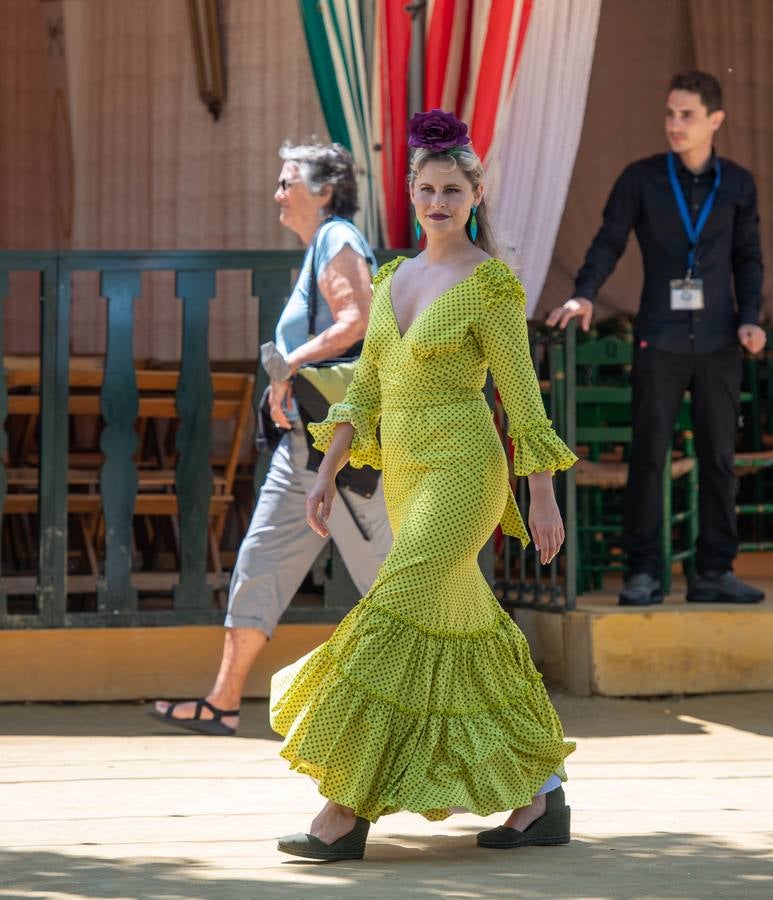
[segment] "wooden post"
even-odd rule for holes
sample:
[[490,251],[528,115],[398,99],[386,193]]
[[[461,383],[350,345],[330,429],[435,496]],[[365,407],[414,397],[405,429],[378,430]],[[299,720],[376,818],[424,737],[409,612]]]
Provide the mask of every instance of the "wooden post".
[[175,609],[204,610],[212,608],[212,590],[207,584],[207,531],[213,480],[209,456],[211,448],[210,424],[213,401],[213,394],[209,363],[208,346],[209,302],[215,295],[215,271],[196,270],[176,272],[176,296],[183,301],[183,339],[181,372],[176,397],[176,406],[181,422],[175,441],[179,452],[175,481],[180,517],[181,550],[180,581],[174,592]]
[[[566,610],[575,609],[577,594],[577,568],[578,560],[576,478],[575,467],[571,467],[565,474],[564,480],[565,484],[566,584]],[[566,376],[563,384],[566,433],[562,436],[571,449],[576,448],[576,320],[571,320],[565,332],[565,368]]]
[[71,272],[60,256],[42,271],[41,374],[40,401],[41,409],[39,517],[40,523],[39,554],[39,573],[37,590],[38,610],[41,623],[49,627],[65,624],[67,581],[67,487],[68,431],[69,353],[71,290]]
[[[7,270],[0,270],[0,531],[2,527],[2,520],[7,488],[7,475],[3,461],[7,448],[7,434],[5,426],[8,409],[8,396],[3,355],[4,338],[3,333],[4,316],[3,301],[7,299],[9,290],[9,278]],[[2,580],[2,558],[0,554],[0,627],[5,621],[7,616],[6,595]]]
[[131,587],[131,542],[133,515],[138,482],[137,471],[133,458],[137,443],[135,424],[138,412],[138,395],[133,357],[133,302],[140,293],[140,273],[135,271],[109,271],[101,273],[100,293],[108,302],[107,356],[101,395],[101,410],[105,426],[101,435],[100,446],[106,456],[99,475],[106,534],[104,577],[97,582],[98,610],[103,613],[137,613],[137,591]]
[[[291,287],[288,268],[276,269],[252,270],[252,296],[258,298],[258,344],[274,339],[277,322]],[[256,371],[254,408],[257,420],[260,399],[268,386],[269,380],[258,359]],[[267,474],[270,461],[267,453],[258,454],[253,481],[256,496]],[[259,350],[256,346],[256,357]]]

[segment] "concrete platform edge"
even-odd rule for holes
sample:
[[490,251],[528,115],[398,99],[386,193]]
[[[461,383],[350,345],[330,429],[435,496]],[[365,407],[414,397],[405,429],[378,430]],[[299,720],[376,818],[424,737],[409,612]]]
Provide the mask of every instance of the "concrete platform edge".
[[[223,628],[218,626],[185,626],[176,627],[93,629],[81,628],[0,631],[0,702],[27,701],[116,701],[166,697],[179,698],[203,696],[210,687],[218,668],[223,645]],[[252,670],[245,697],[268,697],[271,675],[325,641],[333,631],[334,625],[287,624],[279,626]]]
[[773,683],[773,605],[767,603],[752,607],[667,605],[657,609],[635,610],[611,608],[581,609],[559,615],[539,611],[519,610],[514,617],[529,641],[535,662],[546,678],[578,696],[600,695],[614,697],[626,697],[772,690]]

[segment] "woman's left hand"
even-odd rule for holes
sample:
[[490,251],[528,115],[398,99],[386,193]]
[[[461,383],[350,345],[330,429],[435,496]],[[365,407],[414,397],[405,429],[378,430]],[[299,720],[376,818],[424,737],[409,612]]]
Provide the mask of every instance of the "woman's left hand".
[[326,476],[324,472],[319,472],[311,489],[307,495],[306,504],[306,520],[308,525],[321,537],[325,538],[329,537],[328,521],[336,491],[335,477]]
[[558,553],[565,539],[564,527],[555,497],[551,482],[549,489],[535,491],[532,486],[529,513],[529,528],[536,547],[540,554],[540,560],[543,565],[549,564]]

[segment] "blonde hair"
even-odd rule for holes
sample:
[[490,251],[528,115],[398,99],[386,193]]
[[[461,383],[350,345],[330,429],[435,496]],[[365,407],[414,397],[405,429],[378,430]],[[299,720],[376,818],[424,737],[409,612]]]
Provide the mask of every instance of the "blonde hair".
[[[411,155],[408,182],[412,186],[427,161],[448,162],[450,172],[455,168],[459,168],[474,190],[483,182],[484,171],[481,161],[470,144],[438,153],[425,148],[416,148]],[[466,227],[467,235],[474,244],[492,256],[500,257],[498,244],[494,232],[484,196],[477,208],[476,215],[478,226],[477,238],[473,241],[469,229],[469,221]]]

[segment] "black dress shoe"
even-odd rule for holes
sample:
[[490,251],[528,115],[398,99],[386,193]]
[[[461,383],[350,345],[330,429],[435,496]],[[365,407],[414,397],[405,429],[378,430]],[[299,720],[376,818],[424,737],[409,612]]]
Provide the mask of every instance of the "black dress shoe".
[[765,596],[763,591],[742,581],[731,571],[706,571],[695,575],[688,584],[687,600],[691,602],[710,603],[757,603],[762,601]]
[[662,592],[660,582],[650,574],[645,572],[641,572],[632,575],[626,580],[625,585],[619,596],[619,606],[647,606],[662,603]]

